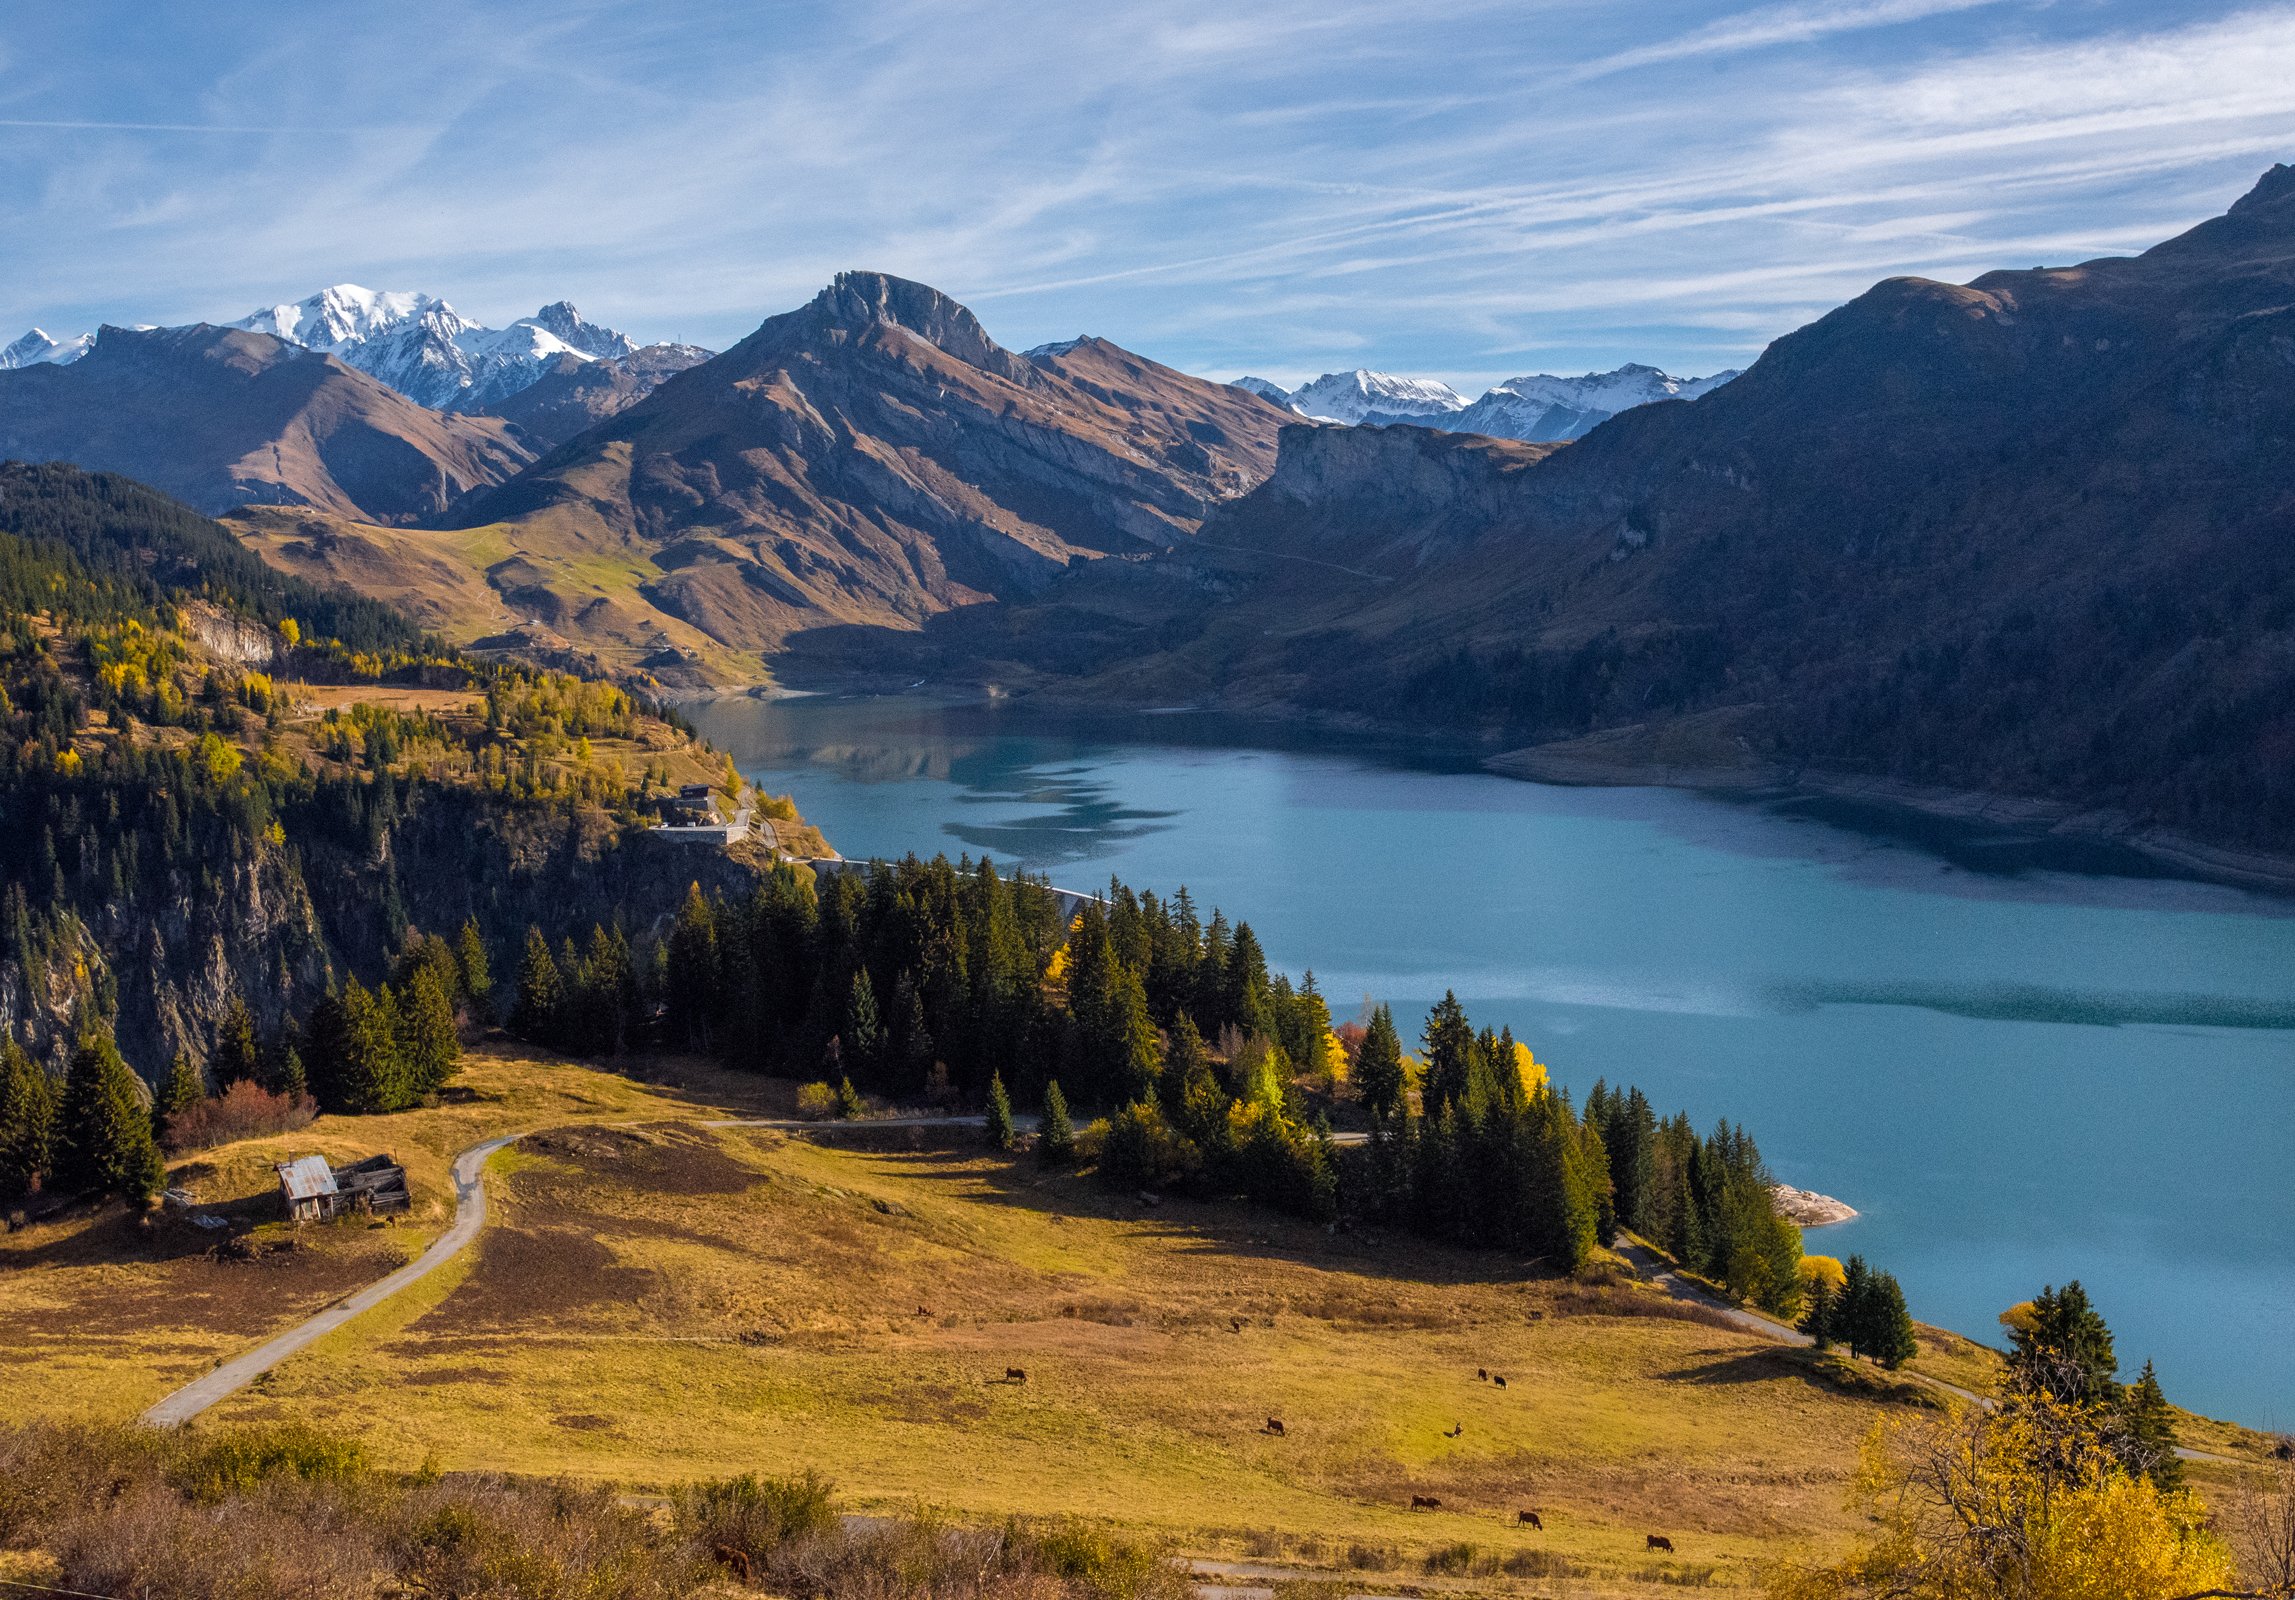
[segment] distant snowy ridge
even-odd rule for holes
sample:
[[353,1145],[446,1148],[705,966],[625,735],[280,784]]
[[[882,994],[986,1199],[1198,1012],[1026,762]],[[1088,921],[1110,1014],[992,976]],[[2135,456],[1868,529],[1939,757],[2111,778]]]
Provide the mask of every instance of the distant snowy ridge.
[[10,370],[44,364],[67,365],[85,355],[95,344],[94,334],[80,334],[60,341],[36,326],[14,342],[0,349],[0,370]]
[[1647,365],[1629,364],[1609,372],[1570,377],[1543,374],[1520,376],[1495,386],[1471,404],[1438,380],[1404,378],[1365,370],[1328,374],[1290,392],[1265,379],[1245,376],[1232,384],[1313,419],[1352,425],[1410,424],[1536,442],[1572,441],[1619,412],[1664,399],[1696,399],[1739,375],[1733,369],[1702,378],[1679,378]]
[[570,302],[559,301],[500,330],[463,319],[446,301],[423,293],[375,291],[351,284],[333,285],[299,302],[267,308],[231,324],[332,355],[433,410],[482,412],[538,381],[560,355],[586,361],[627,357],[638,347],[622,333],[584,321]]
[[1291,392],[1287,399],[1292,408],[1311,419],[1354,424],[1371,414],[1429,421],[1466,409],[1468,402],[1445,384],[1434,380],[1404,378],[1357,368],[1351,372],[1326,374]]
[[1541,374],[1514,378],[1495,386],[1443,426],[1492,436],[1534,441],[1574,440],[1619,412],[1665,399],[1695,399],[1738,376],[1734,369],[1702,378],[1678,378],[1648,365],[1628,364],[1610,372],[1568,377]]
[[[338,284],[298,301],[263,308],[227,326],[265,334],[344,361],[430,409],[471,413],[497,406],[552,371],[562,356],[580,362],[624,360],[639,347],[621,332],[586,321],[569,301],[560,300],[502,329],[491,329],[459,316],[447,302],[429,294],[371,290],[355,284]],[[37,327],[0,350],[0,370],[75,362],[95,347],[93,332],[59,340]]]

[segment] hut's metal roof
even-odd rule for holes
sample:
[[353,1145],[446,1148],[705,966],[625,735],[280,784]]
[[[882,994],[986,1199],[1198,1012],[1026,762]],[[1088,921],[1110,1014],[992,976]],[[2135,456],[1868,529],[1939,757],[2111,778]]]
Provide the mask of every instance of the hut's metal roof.
[[277,1168],[283,1193],[290,1202],[338,1193],[333,1173],[323,1157],[313,1155],[278,1164]]

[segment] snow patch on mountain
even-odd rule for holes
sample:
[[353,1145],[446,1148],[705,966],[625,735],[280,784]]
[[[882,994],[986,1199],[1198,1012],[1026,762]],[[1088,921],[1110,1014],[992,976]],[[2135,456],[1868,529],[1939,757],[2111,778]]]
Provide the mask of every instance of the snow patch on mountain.
[[556,302],[499,330],[464,319],[444,300],[422,293],[379,291],[344,283],[327,288],[299,302],[262,309],[231,326],[262,332],[338,358],[431,409],[460,412],[485,411],[539,380],[561,356],[583,361],[624,359],[639,348],[625,334],[584,320],[569,301]]
[[1357,368],[1349,372],[1325,374],[1287,395],[1290,407],[1313,419],[1353,424],[1374,413],[1389,418],[1423,420],[1432,425],[1443,425],[1435,420],[1466,409],[1468,402],[1445,384],[1435,380],[1404,378]]
[[1290,406],[1290,392],[1269,380],[1246,374],[1231,381],[1230,386],[1254,394],[1279,406],[1286,407]]
[[86,333],[59,340],[35,326],[14,342],[0,349],[0,370],[12,370],[41,364],[68,365],[86,355],[94,347],[95,335]]
[[1610,372],[1570,377],[1540,374],[1517,377],[1493,387],[1471,405],[1437,425],[1453,429],[1527,441],[1556,442],[1576,439],[1617,413],[1664,399],[1695,399],[1738,376],[1734,369],[1702,378],[1679,378],[1644,364],[1628,364]]

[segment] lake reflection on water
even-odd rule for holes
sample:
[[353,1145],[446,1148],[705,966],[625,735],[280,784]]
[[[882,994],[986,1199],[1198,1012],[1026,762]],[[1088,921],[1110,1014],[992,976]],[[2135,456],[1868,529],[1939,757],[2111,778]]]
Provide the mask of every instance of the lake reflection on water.
[[1279,967],[1313,970],[1342,1015],[1362,995],[1392,1002],[1407,1028],[1449,986],[1482,1024],[1508,1024],[1580,1095],[1598,1076],[1641,1083],[1663,1107],[1747,1122],[1782,1180],[1845,1198],[1865,1215],[1811,1237],[1811,1249],[1860,1252],[1899,1273],[1920,1317],[1990,1339],[1997,1311],[2048,1283],[2080,1277],[2107,1313],[2131,1369],[2154,1357],[2175,1400],[2260,1425],[2295,1425],[2295,921],[2289,903],[2171,878],[2065,873],[2025,847],[1954,829],[1842,826],[1843,817],[1658,790],[1570,790],[1495,778],[1464,755],[1249,734],[1194,718],[1053,716],[908,699],[719,700],[688,708],[695,724],[771,790],[788,791],[848,856],[985,852],[1080,889],[1120,876],[1165,893],[1181,884],[1253,924]]

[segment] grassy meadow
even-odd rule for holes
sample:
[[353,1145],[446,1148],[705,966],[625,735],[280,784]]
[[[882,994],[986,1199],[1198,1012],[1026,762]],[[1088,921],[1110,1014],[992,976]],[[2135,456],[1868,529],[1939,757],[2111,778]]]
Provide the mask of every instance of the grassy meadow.
[[[123,1420],[190,1377],[412,1256],[450,1215],[450,1154],[496,1132],[538,1130],[494,1158],[486,1233],[452,1265],[276,1370],[210,1414],[215,1422],[303,1421],[358,1436],[383,1464],[578,1476],[654,1492],[695,1477],[817,1469],[859,1510],[938,1508],[962,1520],[1078,1516],[1147,1531],[1191,1552],[1382,1572],[1397,1582],[1584,1594],[1749,1587],[1764,1555],[1838,1549],[1857,1529],[1843,1499],[1859,1442],[1879,1416],[1924,1399],[1906,1384],[1708,1322],[1613,1273],[1560,1281],[1498,1256],[1452,1252],[1401,1236],[1336,1233],[1240,1205],[1122,1196],[969,1143],[970,1132],[847,1128],[829,1138],[701,1125],[713,1115],[785,1115],[791,1086],[665,1061],[640,1065],[653,1082],[492,1048],[474,1054],[445,1104],[395,1117],[322,1119],[303,1133],[205,1152],[173,1173],[210,1202],[243,1195],[248,1216],[267,1212],[273,1159],[314,1149],[337,1159],[387,1149],[409,1166],[416,1211],[399,1225],[258,1226],[256,1245],[294,1244],[251,1262],[210,1260],[186,1223],[137,1224],[119,1212],[0,1237],[0,1343],[13,1414]],[[1981,1346],[1931,1346],[1948,1376],[1984,1381]],[[1647,1557],[1645,1534],[1669,1535],[1676,1557]]]

